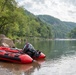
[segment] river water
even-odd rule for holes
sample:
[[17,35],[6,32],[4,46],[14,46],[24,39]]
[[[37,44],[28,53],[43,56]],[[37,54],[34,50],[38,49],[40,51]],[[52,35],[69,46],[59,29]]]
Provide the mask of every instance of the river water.
[[[34,46],[35,48],[41,50],[44,54],[45,52],[46,58],[47,59],[41,60],[37,60],[36,62],[29,64],[17,64],[13,63],[5,62],[0,61],[0,75],[48,75],[46,74],[51,75],[76,75],[76,41],[74,40],[55,40],[53,41],[43,41],[31,42]],[[16,46],[20,47],[23,47],[23,44],[19,45]]]

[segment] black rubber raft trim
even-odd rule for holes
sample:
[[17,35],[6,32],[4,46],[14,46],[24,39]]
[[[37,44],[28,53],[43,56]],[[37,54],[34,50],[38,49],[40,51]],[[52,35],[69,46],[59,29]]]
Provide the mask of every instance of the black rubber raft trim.
[[12,57],[7,55],[0,55],[0,58],[4,58],[7,59],[12,60],[15,61],[13,60],[20,61],[21,61],[20,58],[16,57]]

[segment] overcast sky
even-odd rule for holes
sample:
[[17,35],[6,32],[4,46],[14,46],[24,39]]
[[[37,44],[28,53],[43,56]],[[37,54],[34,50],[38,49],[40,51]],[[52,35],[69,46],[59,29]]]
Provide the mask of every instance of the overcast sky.
[[36,15],[43,14],[45,14],[53,16],[60,19],[64,21],[69,21],[76,22],[76,0],[15,0],[18,1],[18,5],[21,6],[25,6],[23,7],[32,13]]

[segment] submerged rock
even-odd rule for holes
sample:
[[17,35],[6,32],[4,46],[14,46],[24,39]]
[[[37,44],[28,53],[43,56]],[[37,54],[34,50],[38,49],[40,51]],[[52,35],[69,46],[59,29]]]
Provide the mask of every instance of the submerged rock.
[[13,47],[15,47],[15,45],[13,41],[9,38],[7,38],[4,34],[0,34],[0,46]]

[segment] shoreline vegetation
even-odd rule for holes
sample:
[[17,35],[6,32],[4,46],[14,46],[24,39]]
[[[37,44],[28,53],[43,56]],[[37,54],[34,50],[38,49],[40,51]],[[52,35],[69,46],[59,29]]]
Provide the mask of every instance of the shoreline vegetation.
[[[14,41],[15,42],[27,41],[25,40],[28,39],[28,41],[31,40],[42,40],[40,41],[47,40],[54,40],[56,38],[66,38],[70,36],[72,39],[72,35],[74,39],[76,36],[74,35],[76,35],[76,23],[74,23],[68,22],[70,23],[60,21],[59,19],[49,16],[50,15],[37,16],[31,13],[22,7],[18,7],[18,5],[16,1],[14,0],[0,0],[0,34],[3,34]],[[72,30],[72,29],[75,28],[73,31],[70,30]],[[70,34],[70,31],[72,32]]]
[[0,34],[3,34],[12,39],[18,38],[20,38],[18,37],[23,38],[27,36],[42,37],[48,38],[46,37],[51,38],[52,36],[51,27],[45,23],[41,21],[38,17],[28,11],[22,7],[19,7],[16,1],[14,0],[1,0],[0,3]]
[[76,39],[64,38],[66,39],[62,38],[57,38],[51,39],[40,37],[21,37],[13,39],[11,39],[7,37],[3,34],[0,34],[0,46],[15,47],[16,47],[16,44],[20,44],[20,45],[24,43],[25,44],[27,42],[31,42],[29,43],[33,42],[44,41],[76,41]]
[[19,43],[24,42],[37,41],[76,41],[76,39],[70,38],[56,38],[52,39],[46,38],[41,37],[43,38],[39,37],[27,37],[23,38],[19,38],[15,39],[12,40],[16,43],[17,41]]

